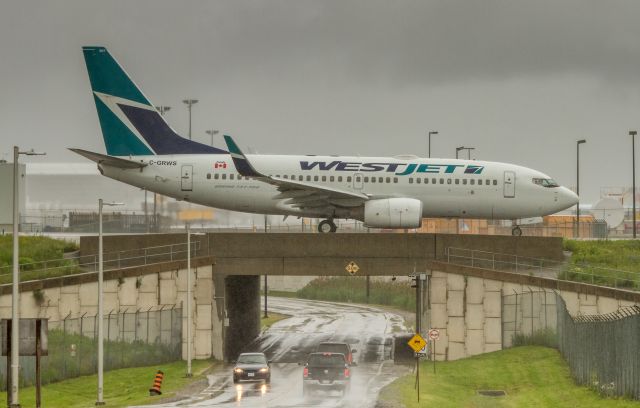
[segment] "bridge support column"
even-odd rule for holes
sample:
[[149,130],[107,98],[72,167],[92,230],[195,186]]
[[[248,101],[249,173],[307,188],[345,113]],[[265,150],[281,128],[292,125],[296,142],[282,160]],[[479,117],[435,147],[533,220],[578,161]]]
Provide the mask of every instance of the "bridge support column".
[[258,336],[260,332],[260,276],[227,276],[225,279],[225,293],[227,313],[229,324],[225,331],[225,357],[229,360],[235,360],[244,347]]

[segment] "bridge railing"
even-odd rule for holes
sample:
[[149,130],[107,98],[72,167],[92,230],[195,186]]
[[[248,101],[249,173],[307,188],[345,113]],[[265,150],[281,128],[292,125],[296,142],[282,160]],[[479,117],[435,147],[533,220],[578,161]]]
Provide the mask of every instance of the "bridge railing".
[[[103,253],[103,267],[104,271],[119,269],[125,267],[141,266],[177,260],[187,259],[187,243],[174,244]],[[20,263],[20,280],[24,281],[82,273],[98,271],[99,265],[98,253],[92,255],[80,256],[69,258],[61,258],[35,262]],[[0,267],[0,284],[11,282],[12,265]],[[206,254],[207,248],[203,248],[199,241],[192,241],[191,246],[191,256],[196,257]]]
[[449,247],[445,250],[447,262],[454,264],[500,271],[555,278],[561,280],[582,282],[596,285],[635,290],[640,290],[640,272],[609,268],[582,263],[567,262],[521,256],[517,255],[461,248]]

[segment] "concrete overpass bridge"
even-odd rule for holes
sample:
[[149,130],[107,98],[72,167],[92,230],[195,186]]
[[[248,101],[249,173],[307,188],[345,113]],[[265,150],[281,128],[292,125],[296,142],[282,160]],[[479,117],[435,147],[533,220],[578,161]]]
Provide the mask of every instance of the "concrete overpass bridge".
[[[622,306],[640,303],[640,295],[635,292],[563,281],[493,268],[461,265],[450,262],[448,248],[460,248],[532,258],[563,260],[561,238],[418,234],[246,234],[222,233],[191,236],[197,247],[192,262],[193,298],[187,299],[186,261],[182,258],[160,259],[156,262],[137,265],[114,257],[122,251],[138,250],[146,259],[156,256],[143,249],[187,242],[185,234],[162,234],[105,236],[105,251],[111,254],[104,259],[108,262],[119,262],[119,267],[105,272],[105,309],[145,308],[178,305],[191,301],[193,314],[194,354],[196,358],[234,357],[243,345],[257,336],[260,329],[260,275],[277,276],[349,276],[345,268],[351,262],[358,264],[358,276],[405,276],[415,272],[428,274],[429,279],[422,297],[425,308],[422,327],[434,327],[442,330],[437,359],[454,359],[500,349],[509,344],[503,335],[503,294],[553,290],[561,293],[572,313],[594,314],[611,312]],[[41,290],[45,300],[37,303],[34,296],[21,296],[22,317],[48,317],[54,320],[66,315],[97,311],[97,276],[93,271],[83,274],[21,283],[22,294]],[[10,316],[10,286],[0,286],[0,317]],[[97,253],[97,237],[82,237],[81,256]],[[187,320],[183,314],[183,329]]]

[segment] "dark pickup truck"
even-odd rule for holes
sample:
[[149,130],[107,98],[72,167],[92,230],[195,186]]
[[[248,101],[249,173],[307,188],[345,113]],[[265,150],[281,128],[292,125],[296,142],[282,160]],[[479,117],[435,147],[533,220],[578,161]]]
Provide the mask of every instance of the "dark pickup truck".
[[349,365],[344,355],[340,353],[322,352],[309,354],[308,361],[304,364],[303,375],[303,393],[306,397],[311,391],[318,390],[336,390],[341,391],[343,395],[347,393],[350,387],[351,374]]

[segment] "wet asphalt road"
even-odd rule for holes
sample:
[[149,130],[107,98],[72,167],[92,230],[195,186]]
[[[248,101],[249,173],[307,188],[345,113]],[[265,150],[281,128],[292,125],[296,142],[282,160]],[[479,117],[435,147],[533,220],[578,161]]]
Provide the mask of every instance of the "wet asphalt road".
[[[380,388],[409,371],[408,367],[393,365],[392,333],[407,331],[400,316],[373,308],[357,305],[350,305],[282,298],[269,298],[269,310],[293,316],[275,324],[243,351],[262,351],[273,361],[271,384],[252,383],[232,384],[231,367],[226,367],[208,376],[209,386],[204,390],[182,401],[154,406],[163,407],[319,407],[374,408]],[[302,396],[302,367],[297,364],[322,341],[348,342],[356,351],[354,358],[358,365],[352,368],[351,391],[344,397],[338,392],[318,392],[306,397]]]

